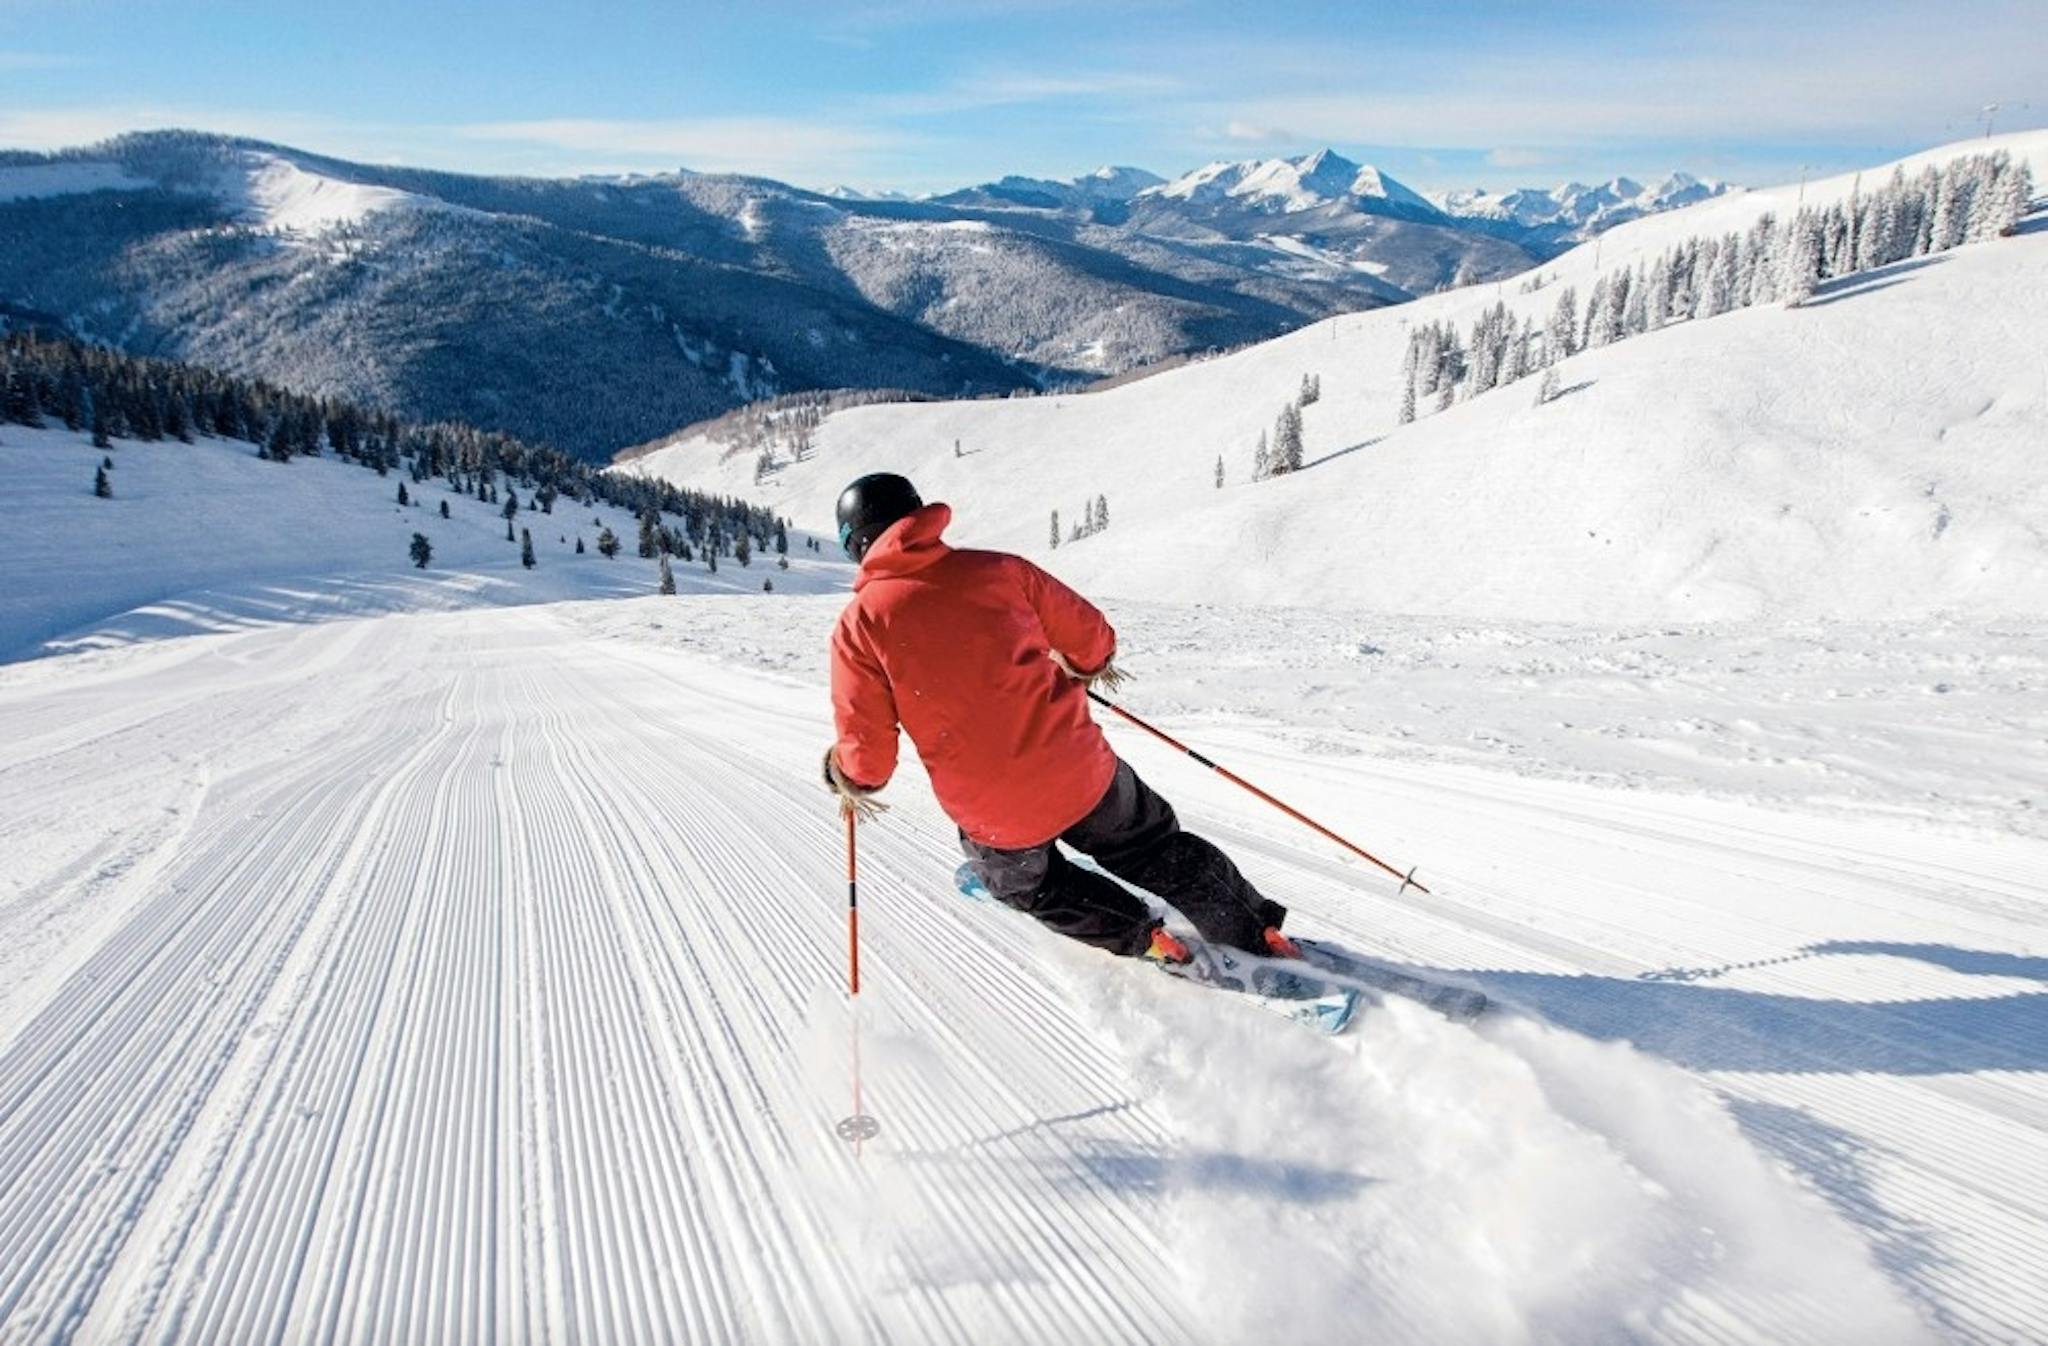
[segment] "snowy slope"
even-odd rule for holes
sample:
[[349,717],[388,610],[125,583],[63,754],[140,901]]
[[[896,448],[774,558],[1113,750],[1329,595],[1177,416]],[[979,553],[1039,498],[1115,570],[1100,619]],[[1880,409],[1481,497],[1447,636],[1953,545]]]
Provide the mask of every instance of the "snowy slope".
[[[1330,752],[1211,722],[1203,745],[1427,871],[1437,896],[1405,901],[1226,788],[1117,730],[1115,742],[1315,932],[1472,980],[1531,1012],[1474,1032],[1392,1004],[1332,1044],[948,894],[955,842],[912,765],[889,791],[897,810],[863,832],[862,1102],[884,1128],[857,1158],[829,1129],[851,1107],[837,834],[813,777],[827,718],[815,655],[837,600],[634,600],[269,628],[0,669],[0,816],[12,841],[0,915],[0,1321],[27,1340],[580,1339],[1202,1342],[1346,1337],[1364,1322],[1401,1341],[2008,1341],[2033,1335],[2048,1313],[2031,1254],[2048,1234],[2043,1128],[2043,842],[1911,830]],[[687,652],[722,631],[739,644],[807,652],[783,674]]]
[[[366,468],[322,458],[299,458],[285,466],[257,459],[250,444],[201,438],[194,444],[117,441],[110,450],[94,450],[85,434],[0,427],[0,468],[12,490],[6,584],[0,587],[0,659],[256,625],[388,612],[649,593],[656,587],[655,563],[634,556],[638,522],[625,510],[558,501],[552,515],[522,509],[514,526],[532,530],[538,565],[525,571],[498,507],[449,492],[442,481],[407,486],[414,502],[408,509],[395,504],[402,473],[381,477]],[[806,551],[794,535],[789,572],[757,557],[751,569],[727,564],[714,576],[698,565],[676,564],[678,588],[696,592],[758,592],[765,577],[789,593],[841,586],[849,567]],[[414,531],[426,533],[435,551],[428,570],[413,568],[407,551]],[[114,459],[112,499],[92,495],[93,474],[104,456]],[[594,550],[599,531],[607,525],[622,540],[622,553],[608,562]],[[451,519],[438,517],[442,499],[449,501]]]
[[[1021,550],[1092,590],[1136,598],[1294,604],[1385,611],[1603,621],[1743,617],[1861,617],[2048,611],[2048,483],[2037,452],[2048,425],[2037,321],[2048,304],[2048,231],[2032,231],[1839,282],[1802,309],[1759,308],[1683,325],[1575,356],[1559,369],[1566,396],[1537,408],[1534,382],[1508,387],[1406,426],[1396,426],[1402,355],[1411,324],[1447,319],[1461,330],[1495,301],[1542,321],[1565,283],[1584,296],[1599,273],[1650,259],[1684,237],[1744,229],[1765,211],[1790,212],[1797,187],[1734,194],[1623,226],[1543,267],[1544,289],[1485,286],[1323,323],[1244,351],[1088,396],[859,408],[832,416],[817,435],[818,453],[772,478],[775,505],[803,525],[827,529],[837,489],[861,470],[899,469],[957,508],[960,540]],[[1305,410],[1307,471],[1280,482],[1247,483],[1254,444],[1310,372],[1321,377],[1322,400]],[[719,446],[691,440],[635,461],[631,467],[702,487],[737,491],[749,462],[716,463]],[[1904,161],[1908,172],[1950,155],[2005,148],[2048,170],[2048,136],[2038,132],[1969,143]],[[1110,530],[1053,552],[1047,545],[1052,510],[1071,523],[1098,493],[1108,498]],[[1808,205],[1847,196],[1855,175],[1805,185]],[[1219,456],[1230,484],[1212,486]]]

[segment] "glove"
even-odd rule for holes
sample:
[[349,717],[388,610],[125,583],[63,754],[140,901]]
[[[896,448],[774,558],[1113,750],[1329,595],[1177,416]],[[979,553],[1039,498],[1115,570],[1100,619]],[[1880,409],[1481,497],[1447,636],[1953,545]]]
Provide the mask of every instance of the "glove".
[[1115,665],[1114,656],[1093,674],[1085,674],[1075,669],[1064,655],[1055,650],[1049,656],[1067,676],[1082,682],[1090,688],[1107,694],[1116,692],[1130,679],[1130,675]]
[[857,785],[844,775],[836,760],[836,744],[827,748],[823,758],[823,780],[826,787],[838,797],[842,813],[849,813],[863,820],[872,819],[888,809],[889,805],[875,798],[875,792]]

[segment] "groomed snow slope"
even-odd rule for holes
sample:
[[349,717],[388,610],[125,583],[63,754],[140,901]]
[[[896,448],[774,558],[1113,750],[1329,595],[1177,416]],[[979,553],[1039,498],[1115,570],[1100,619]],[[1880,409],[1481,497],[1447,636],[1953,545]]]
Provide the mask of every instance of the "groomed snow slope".
[[[282,465],[260,460],[249,443],[202,438],[193,444],[118,441],[108,450],[93,449],[84,434],[0,426],[0,470],[16,497],[9,516],[5,584],[0,586],[0,660],[251,625],[405,611],[650,593],[657,585],[654,563],[636,558],[637,521],[626,511],[559,500],[552,514],[522,508],[513,526],[532,530],[538,565],[525,571],[498,506],[451,492],[443,480],[419,484],[325,458],[300,458]],[[817,559],[793,534],[790,571],[758,558],[751,567],[675,564],[678,587],[687,592],[755,592],[772,576],[778,590],[806,593],[843,585],[847,566]],[[429,569],[413,568],[407,551],[414,531],[426,533],[435,551]],[[105,456],[113,459],[111,499],[92,495],[93,473]],[[594,550],[605,525],[622,540],[622,553],[608,562]],[[395,503],[402,480],[414,501],[409,508]],[[445,498],[452,518],[438,517]]]
[[[2039,314],[2048,310],[2048,228],[1842,280],[1796,311],[1772,305],[1676,326],[1573,357],[1558,368],[1565,396],[1538,408],[1533,378],[1398,427],[1399,369],[1411,324],[1448,319],[1463,333],[1482,309],[1502,300],[1516,314],[1548,315],[1564,283],[1586,296],[1598,270],[1635,265],[1686,237],[1743,229],[1766,209],[1788,214],[1799,193],[1790,187],[1734,195],[1624,226],[1543,268],[1545,287],[1525,296],[1510,282],[1332,320],[1256,347],[1097,394],[1002,401],[867,407],[832,415],[817,436],[818,453],[774,473],[760,493],[800,524],[828,532],[836,490],[862,470],[901,470],[959,512],[958,540],[1023,551],[1094,592],[1128,597],[1599,622],[2048,612],[2048,481],[2038,447],[2048,439],[2048,378],[2040,358]],[[1253,445],[1309,373],[1320,375],[1323,399],[1305,410],[1307,471],[1279,482],[1248,482]],[[724,492],[752,489],[750,455],[719,463],[720,446],[692,439],[635,461],[629,468]],[[2048,177],[2048,132],[1965,143],[1903,161],[1904,167],[2003,147]],[[1054,551],[1047,546],[1051,510],[1070,525],[1098,493],[1108,498],[1110,530]],[[1848,195],[1855,179],[1806,184],[1808,205]],[[1872,187],[1889,177],[1889,164],[1861,176]],[[1212,487],[1220,455],[1229,485]]]
[[1203,746],[1403,860],[1422,859],[1436,895],[1407,901],[1247,800],[1119,730],[1112,738],[1314,933],[1473,981],[1528,1011],[1475,1031],[1389,1004],[1334,1043],[952,897],[953,836],[913,766],[890,789],[897,809],[863,832],[863,1103],[884,1129],[857,1157],[830,1129],[851,1105],[838,833],[814,777],[826,716],[813,653],[785,677],[684,651],[705,641],[814,652],[835,599],[643,599],[270,628],[35,661],[0,670],[0,810],[10,849],[0,908],[0,1335],[18,1341],[597,1340],[1242,1342],[1253,1337],[1467,1342],[2016,1341],[2048,1322],[2037,1257],[2047,1231],[2043,843],[1814,817],[1330,751],[1212,722]]

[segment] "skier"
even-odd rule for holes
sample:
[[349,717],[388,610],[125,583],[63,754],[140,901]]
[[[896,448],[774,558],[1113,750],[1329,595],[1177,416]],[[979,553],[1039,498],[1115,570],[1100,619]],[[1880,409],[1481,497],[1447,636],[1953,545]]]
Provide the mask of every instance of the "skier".
[[1094,859],[1104,870],[1176,906],[1209,942],[1274,956],[1299,957],[1300,949],[1281,930],[1286,908],[1260,895],[1216,845],[1181,829],[1173,809],[1115,754],[1089,714],[1088,687],[1116,688],[1115,632],[1094,605],[1027,560],[1001,552],[953,549],[940,539],[952,515],[945,503],[924,504],[910,481],[899,475],[876,472],[851,482],[836,505],[841,544],[859,567],[853,594],[831,637],[831,688],[838,737],[824,756],[824,780],[848,808],[869,814],[897,764],[899,725],[910,734],[940,804],[957,825],[963,850],[993,895],[1067,936],[1120,955],[1187,964],[1192,954],[1129,890],[1063,856],[1056,840]]

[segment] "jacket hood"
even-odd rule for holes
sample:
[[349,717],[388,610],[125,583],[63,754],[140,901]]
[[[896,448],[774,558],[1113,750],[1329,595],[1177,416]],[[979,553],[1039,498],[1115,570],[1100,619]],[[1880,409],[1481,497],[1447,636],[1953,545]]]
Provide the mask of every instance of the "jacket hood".
[[853,586],[856,592],[873,579],[911,574],[928,567],[953,550],[940,539],[952,516],[950,506],[944,503],[932,503],[921,507],[890,526],[870,547],[861,564]]

